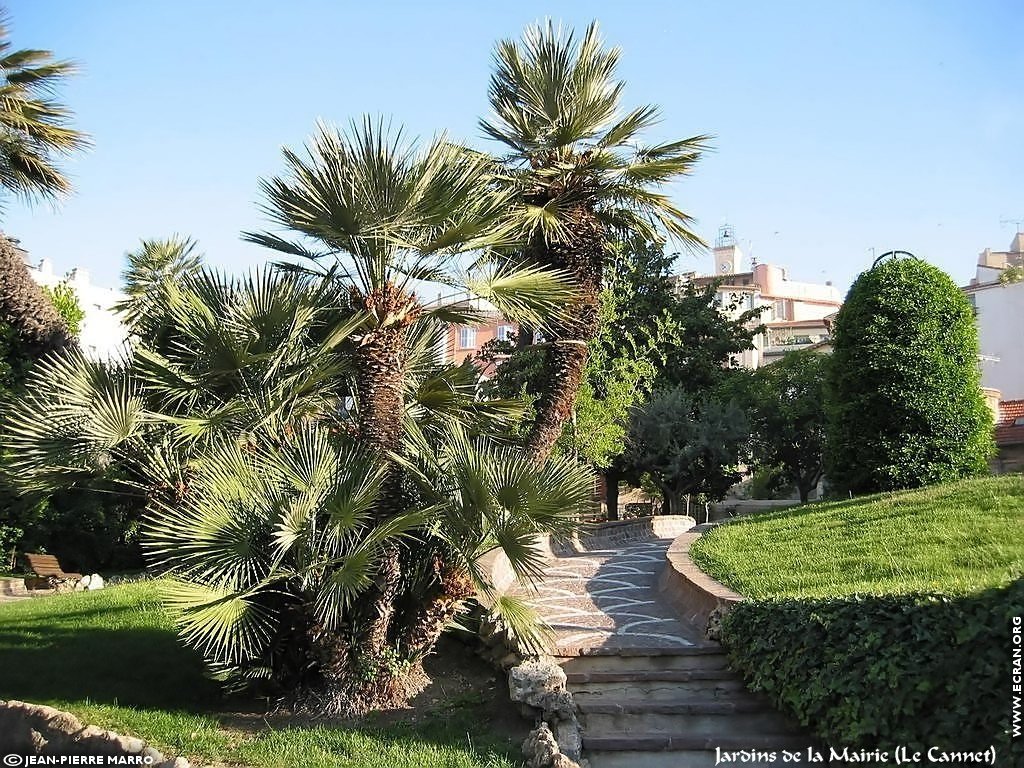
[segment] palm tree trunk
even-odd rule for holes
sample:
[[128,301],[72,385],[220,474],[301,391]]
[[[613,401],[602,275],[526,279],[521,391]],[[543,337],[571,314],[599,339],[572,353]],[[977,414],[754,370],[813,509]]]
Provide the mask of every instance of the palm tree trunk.
[[30,276],[22,252],[7,237],[0,233],[0,320],[9,323],[19,335],[33,356],[39,357],[49,352],[64,348],[74,342],[64,321],[42,289]]
[[473,583],[465,571],[448,563],[444,563],[439,555],[434,558],[435,581],[431,590],[422,597],[401,638],[401,646],[407,658],[420,658],[434,647],[444,631],[456,615],[461,605],[475,594]]
[[541,394],[536,404],[536,417],[527,441],[527,448],[539,462],[546,461],[562,431],[563,425],[572,415],[588,357],[588,343],[595,338],[599,330],[599,308],[605,240],[604,228],[593,213],[585,207],[579,207],[564,217],[572,237],[560,242],[535,241],[529,254],[536,263],[567,271],[573,276],[579,298],[568,308],[565,320],[551,332],[551,345],[547,350]]
[[[368,334],[355,354],[360,437],[373,449],[384,452],[400,453],[403,433],[402,416],[404,411],[403,382],[406,348],[405,329],[392,326],[376,329]],[[387,646],[401,577],[401,566],[397,545],[388,545],[381,559],[373,588],[367,598],[367,613],[362,650],[371,657],[379,657]],[[375,512],[376,520],[384,520],[403,509],[401,479],[397,469],[392,467],[384,481],[380,501]]]

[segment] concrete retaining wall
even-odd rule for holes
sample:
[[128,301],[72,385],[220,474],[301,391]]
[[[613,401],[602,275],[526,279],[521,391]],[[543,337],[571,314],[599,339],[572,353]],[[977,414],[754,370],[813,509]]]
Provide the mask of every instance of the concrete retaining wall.
[[667,563],[659,581],[659,591],[668,602],[673,605],[684,619],[705,633],[714,613],[722,614],[744,599],[742,595],[730,589],[705,573],[695,564],[689,554],[691,546],[700,536],[701,532],[687,532],[676,538],[667,551]]

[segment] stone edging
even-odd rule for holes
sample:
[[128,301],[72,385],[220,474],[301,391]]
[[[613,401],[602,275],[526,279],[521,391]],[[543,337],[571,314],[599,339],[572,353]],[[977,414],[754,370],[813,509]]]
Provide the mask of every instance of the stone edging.
[[14,700],[0,701],[0,753],[19,755],[51,755],[134,756],[141,757],[147,766],[155,768],[190,768],[190,762],[183,757],[169,758],[140,739],[121,736],[94,726],[85,726],[73,715],[53,708]]
[[658,583],[659,591],[679,613],[684,619],[708,635],[710,639],[715,639],[716,624],[722,615],[744,599],[742,595],[730,589],[701,570],[693,561],[689,554],[692,544],[701,536],[701,532],[687,532],[674,539],[666,554],[667,562]]

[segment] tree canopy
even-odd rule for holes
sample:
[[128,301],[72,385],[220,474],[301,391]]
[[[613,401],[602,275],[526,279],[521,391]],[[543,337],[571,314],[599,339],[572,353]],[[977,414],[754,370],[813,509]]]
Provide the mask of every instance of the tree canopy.
[[865,493],[921,486],[986,472],[986,461],[992,450],[992,416],[981,393],[977,330],[973,310],[965,295],[943,271],[916,258],[888,260],[859,275],[836,318],[833,338],[834,354],[829,370],[827,395],[828,479],[831,488],[840,493]]

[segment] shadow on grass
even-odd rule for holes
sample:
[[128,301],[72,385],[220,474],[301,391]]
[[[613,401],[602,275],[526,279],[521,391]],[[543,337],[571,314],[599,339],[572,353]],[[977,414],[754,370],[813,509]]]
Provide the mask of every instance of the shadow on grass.
[[[78,701],[134,707],[207,711],[221,700],[217,685],[204,677],[202,664],[197,655],[180,646],[173,631],[150,628],[105,629],[90,627],[62,627],[51,624],[23,622],[12,626],[0,626],[0,698],[13,698],[31,701]],[[124,609],[77,610],[78,617],[94,614],[110,615]]]

